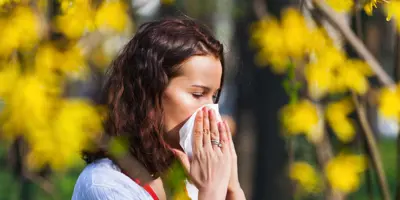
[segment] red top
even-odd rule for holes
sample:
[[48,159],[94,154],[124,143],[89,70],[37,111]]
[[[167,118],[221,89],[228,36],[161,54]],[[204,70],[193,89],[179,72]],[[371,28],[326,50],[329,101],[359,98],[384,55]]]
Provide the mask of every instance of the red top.
[[154,190],[153,190],[149,184],[143,185],[140,184],[140,180],[138,179],[133,179],[129,176],[123,171],[121,172],[123,173],[130,178],[135,182],[140,185],[151,195],[154,200],[159,200],[159,199],[156,194]]
[[151,187],[149,184],[143,185],[141,185],[139,180],[137,179],[133,180],[138,184],[142,186],[152,197],[154,200],[159,200],[155,192]]

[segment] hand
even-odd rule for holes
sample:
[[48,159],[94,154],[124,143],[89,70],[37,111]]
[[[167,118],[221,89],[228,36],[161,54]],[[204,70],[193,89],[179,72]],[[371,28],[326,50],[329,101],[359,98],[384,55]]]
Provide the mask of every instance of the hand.
[[237,156],[234,145],[230,128],[227,121],[224,121],[224,125],[226,130],[227,130],[227,134],[228,138],[229,148],[231,155],[231,171],[230,178],[228,186],[228,193],[234,193],[241,190],[241,187],[239,182],[238,173],[237,160]]
[[[194,126],[193,153],[193,157],[190,162],[185,153],[176,149],[173,150],[184,167],[191,180],[199,190],[199,199],[213,199],[217,200],[226,198],[227,190],[231,172],[231,152],[225,125],[221,122],[217,124],[216,119],[216,115],[213,110],[209,110],[205,108],[197,113]],[[218,146],[215,141],[219,141],[222,146]]]

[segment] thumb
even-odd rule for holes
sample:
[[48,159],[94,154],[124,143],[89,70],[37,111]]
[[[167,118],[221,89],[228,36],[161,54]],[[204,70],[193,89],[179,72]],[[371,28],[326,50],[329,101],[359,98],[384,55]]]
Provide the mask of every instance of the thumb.
[[179,160],[183,166],[185,170],[187,173],[190,172],[190,164],[188,156],[183,152],[177,149],[173,148],[172,149],[172,150],[174,154]]

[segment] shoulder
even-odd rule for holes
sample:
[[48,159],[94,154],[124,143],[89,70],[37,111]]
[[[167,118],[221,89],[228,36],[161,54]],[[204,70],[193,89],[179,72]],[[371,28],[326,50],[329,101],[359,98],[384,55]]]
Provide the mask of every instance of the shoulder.
[[112,163],[112,161],[108,159],[102,159],[97,161],[86,166],[80,175],[75,185],[72,200],[93,200],[102,199],[106,200],[119,199],[123,200],[127,199],[142,200],[152,199],[150,195],[139,185],[137,184],[128,177],[121,173],[118,167]]

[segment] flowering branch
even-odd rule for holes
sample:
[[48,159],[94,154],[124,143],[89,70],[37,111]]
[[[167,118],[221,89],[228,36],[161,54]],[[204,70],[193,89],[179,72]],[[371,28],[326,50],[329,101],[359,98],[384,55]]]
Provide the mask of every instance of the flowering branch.
[[344,23],[340,20],[338,20],[337,16],[332,9],[327,6],[324,1],[318,0],[312,0],[314,4],[324,17],[329,21],[331,25],[335,27],[352,46],[359,55],[361,57],[369,64],[371,68],[375,73],[381,83],[387,86],[395,85],[393,81],[378,62],[373,56],[367,49],[363,43],[355,34],[348,25]]
[[[313,0],[315,6],[320,12],[328,21],[328,22],[338,30],[339,30],[342,35],[353,47],[357,52],[370,66],[377,76],[381,83],[387,86],[390,86],[394,84],[393,80],[386,73],[378,62],[373,56],[367,49],[364,44],[351,29],[348,25],[339,20],[335,14],[323,1],[317,0]],[[382,193],[383,199],[387,200],[391,199],[389,189],[380,156],[376,141],[373,135],[373,132],[368,122],[365,109],[365,106],[360,103],[356,95],[353,93],[353,99],[357,112],[371,155],[372,162],[376,171],[378,176],[378,180]]]

